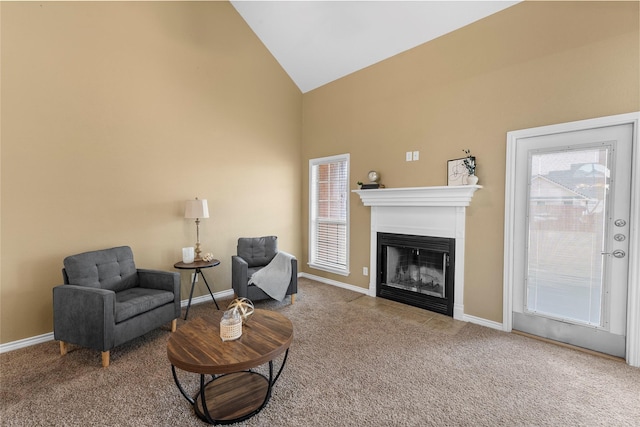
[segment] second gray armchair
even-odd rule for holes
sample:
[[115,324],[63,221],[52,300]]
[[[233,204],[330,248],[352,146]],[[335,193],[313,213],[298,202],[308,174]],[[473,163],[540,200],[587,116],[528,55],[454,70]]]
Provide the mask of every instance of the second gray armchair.
[[[239,297],[244,297],[254,301],[272,298],[255,284],[249,284],[252,275],[267,266],[274,258],[278,252],[278,244],[276,236],[265,236],[263,237],[239,238],[237,246],[237,255],[232,255],[232,287],[235,293]],[[297,261],[294,257],[291,261],[291,277],[286,291],[286,295],[290,295],[292,305],[295,301],[295,296],[297,292]]]

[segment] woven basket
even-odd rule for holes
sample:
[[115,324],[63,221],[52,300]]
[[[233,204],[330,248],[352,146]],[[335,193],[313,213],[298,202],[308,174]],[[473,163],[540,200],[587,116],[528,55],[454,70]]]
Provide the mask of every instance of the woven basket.
[[220,323],[220,336],[223,341],[228,341],[237,339],[241,337],[242,333],[242,321],[240,317],[236,319],[223,319]]

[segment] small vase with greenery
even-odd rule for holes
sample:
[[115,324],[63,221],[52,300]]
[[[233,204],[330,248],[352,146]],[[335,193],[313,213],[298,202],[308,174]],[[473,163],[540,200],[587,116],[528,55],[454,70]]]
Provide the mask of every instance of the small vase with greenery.
[[476,185],[478,179],[475,175],[476,167],[476,161],[475,157],[471,155],[470,149],[463,149],[463,151],[467,156],[463,159],[463,163],[468,172],[467,183],[471,185]]

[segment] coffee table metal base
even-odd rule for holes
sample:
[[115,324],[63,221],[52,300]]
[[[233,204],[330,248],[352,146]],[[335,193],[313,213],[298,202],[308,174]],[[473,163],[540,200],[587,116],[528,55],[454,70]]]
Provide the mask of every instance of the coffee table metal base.
[[251,418],[263,409],[270,399],[272,388],[281,374],[286,362],[288,354],[288,348],[277,374],[273,377],[273,361],[269,361],[269,377],[253,371],[244,371],[216,376],[205,385],[205,374],[200,374],[200,390],[192,399],[185,391],[179,381],[173,364],[172,371],[175,383],[185,398],[193,405],[195,413],[204,421],[210,424],[233,424]]

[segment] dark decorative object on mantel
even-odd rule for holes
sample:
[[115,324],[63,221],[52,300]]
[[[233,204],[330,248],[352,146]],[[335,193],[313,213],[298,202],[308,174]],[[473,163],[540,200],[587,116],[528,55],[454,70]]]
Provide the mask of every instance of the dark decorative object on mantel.
[[[367,184],[361,184],[361,186],[360,188],[364,190],[367,189],[376,189],[381,188],[381,184],[375,183],[371,183]],[[383,185],[382,187],[384,187]]]
[[384,185],[378,183],[380,176],[378,172],[373,170],[372,170],[368,172],[368,177],[370,181],[368,184],[363,184],[362,182],[358,181],[357,183],[360,187],[361,190],[369,189],[373,189],[384,188]]

